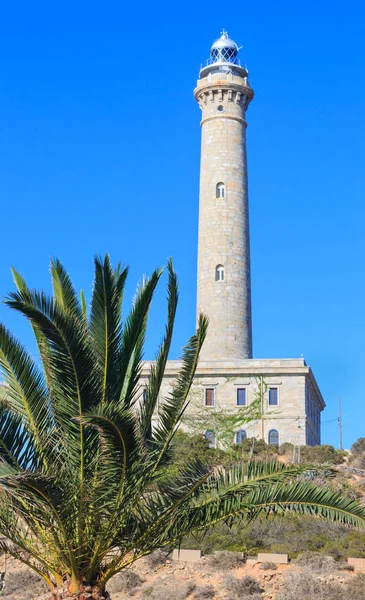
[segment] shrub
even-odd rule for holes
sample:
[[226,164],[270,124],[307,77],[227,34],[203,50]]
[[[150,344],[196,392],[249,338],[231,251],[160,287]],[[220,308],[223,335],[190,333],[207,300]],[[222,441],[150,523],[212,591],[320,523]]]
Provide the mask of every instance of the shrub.
[[365,574],[359,572],[355,577],[351,577],[345,585],[345,598],[342,600],[365,600]]
[[155,569],[159,566],[165,564],[168,556],[167,552],[162,550],[156,550],[153,552],[144,559],[147,563],[149,568],[154,569]]
[[300,573],[294,572],[290,572],[285,579],[284,586],[278,594],[276,600],[351,600],[344,597],[342,588],[338,583],[332,582],[327,582],[315,576],[308,570]]
[[333,465],[342,464],[344,460],[343,452],[336,450],[333,446],[329,445],[320,445],[311,447],[309,446],[305,446],[301,447],[301,459],[303,463],[316,464],[326,464]]
[[340,571],[344,571],[353,572],[354,570],[354,566],[350,564],[346,563],[339,563],[336,565],[336,569]]
[[202,586],[199,586],[195,591],[195,592],[193,596],[193,600],[202,600],[209,599],[215,597],[216,593],[215,588],[211,585],[206,585]]
[[260,564],[259,568],[262,570],[276,570],[277,568],[277,564],[272,562],[267,561]]
[[228,575],[224,580],[224,588],[228,591],[235,597],[244,600],[248,599],[253,600],[255,596],[261,598],[263,590],[258,582],[253,578],[249,576],[245,576],[240,579],[237,578],[232,575]]
[[332,572],[336,567],[333,557],[323,555],[311,552],[307,552],[298,556],[296,564],[301,567],[310,570],[311,573],[316,574],[324,574]]
[[288,442],[284,442],[286,443],[281,444],[279,448],[279,455],[287,456],[290,459],[292,459],[293,453],[294,445]]
[[349,459],[349,464],[354,467],[362,469],[365,469],[365,438],[360,438],[352,445],[351,452]]
[[179,583],[178,587],[175,583],[164,582],[160,582],[153,586],[151,586],[145,589],[142,594],[142,598],[148,600],[183,600],[192,594],[196,588],[196,584],[193,582]]
[[354,443],[351,448],[351,452],[355,454],[360,454],[365,453],[365,437],[361,437],[363,438],[357,438],[359,439],[355,442]]
[[143,584],[143,579],[135,572],[131,570],[125,570],[112,577],[108,585],[108,589],[111,593],[126,592],[130,592],[135,589],[139,587]]
[[5,584],[2,593],[3,597],[15,598],[18,600],[29,600],[34,596],[48,591],[49,589],[44,580],[31,570],[26,569],[22,569],[17,571],[13,571],[5,574]]
[[241,554],[235,552],[221,551],[217,551],[212,555],[208,557],[208,565],[212,567],[217,570],[226,571],[232,569],[237,568],[243,564],[244,560]]

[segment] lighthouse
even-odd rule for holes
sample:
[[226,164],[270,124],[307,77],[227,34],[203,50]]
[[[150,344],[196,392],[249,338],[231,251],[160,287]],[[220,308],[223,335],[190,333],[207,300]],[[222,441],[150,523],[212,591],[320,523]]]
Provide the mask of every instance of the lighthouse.
[[[208,334],[201,351],[185,415],[185,430],[205,435],[210,445],[224,448],[234,443],[239,444],[247,438],[259,438],[276,447],[287,441],[295,446],[320,444],[320,420],[325,404],[312,370],[302,358],[252,358],[251,285],[248,186],[246,140],[247,112],[254,95],[249,83],[247,68],[240,62],[238,46],[224,30],[211,47],[209,59],[201,67],[194,94],[201,110],[201,148],[197,280],[197,313],[205,313],[209,318]],[[168,360],[166,365],[159,402],[171,397],[174,385],[183,367],[181,360]],[[141,392],[146,389],[152,363],[145,362],[142,372]],[[219,423],[226,423],[231,422],[231,431]],[[249,412],[259,402],[258,413]]]
[[197,313],[203,313],[209,316],[208,335],[201,354],[201,360],[243,359],[252,358],[252,331],[249,222],[246,134],[246,113],[254,94],[248,82],[248,70],[240,64],[238,46],[223,29],[221,37],[213,43],[208,61],[202,66],[194,95],[201,109],[201,149],[197,287]]

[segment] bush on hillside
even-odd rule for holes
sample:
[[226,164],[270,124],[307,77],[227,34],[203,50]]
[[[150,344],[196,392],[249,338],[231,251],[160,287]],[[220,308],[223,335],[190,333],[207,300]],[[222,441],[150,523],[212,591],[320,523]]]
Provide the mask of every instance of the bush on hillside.
[[214,598],[216,594],[216,592],[213,586],[211,585],[204,585],[202,586],[198,586],[195,591],[193,596],[193,600],[204,600]]
[[2,596],[19,600],[28,600],[34,596],[50,591],[44,580],[35,573],[29,569],[19,569],[19,570],[6,573],[5,578],[5,584],[2,592]]
[[343,585],[335,581],[326,581],[323,577],[319,577],[307,570],[300,573],[293,571],[288,573],[284,580],[284,584],[276,599],[279,600],[354,600],[365,600],[365,574],[358,574],[357,576],[348,578]]
[[241,554],[236,552],[226,551],[215,551],[214,554],[208,557],[208,565],[216,570],[226,571],[232,569],[237,568],[243,564],[244,560]]
[[316,465],[335,465],[342,464],[344,460],[344,454],[342,451],[336,450],[333,446],[329,445],[321,445],[317,446],[301,446],[301,462]]
[[353,572],[354,570],[354,566],[346,562],[338,562],[340,563],[336,563],[336,570],[342,571]]
[[155,585],[147,587],[142,591],[142,596],[143,600],[184,600],[192,594],[196,588],[196,584],[194,582],[178,583],[165,581],[163,582],[157,582]]
[[259,567],[262,570],[276,570],[277,568],[277,564],[269,561],[268,561],[261,563]]
[[316,574],[327,574],[335,570],[336,566],[334,559],[330,556],[327,556],[312,552],[306,552],[299,555],[296,561],[296,564],[304,569],[308,569],[311,573]]
[[345,584],[345,597],[341,600],[365,600],[365,573],[358,573],[355,577],[351,577]]
[[277,600],[353,600],[344,597],[342,586],[336,582],[328,582],[311,573],[309,570],[299,573],[294,571],[288,573],[284,580],[284,584],[277,596]]
[[169,553],[165,550],[158,549],[160,550],[156,550],[149,555],[147,556],[143,559],[146,563],[148,568],[155,570],[158,566],[161,566],[165,564],[167,559],[168,554]]
[[109,593],[130,592],[138,588],[142,585],[144,580],[135,572],[129,569],[117,574],[109,580],[108,589]]
[[264,590],[261,587],[259,583],[253,578],[249,576],[245,576],[239,579],[232,575],[228,575],[224,580],[223,585],[224,587],[232,596],[241,600],[253,600],[257,598],[261,598],[261,596]]
[[349,464],[353,467],[361,469],[365,469],[365,437],[361,437],[351,446],[351,453],[348,460]]

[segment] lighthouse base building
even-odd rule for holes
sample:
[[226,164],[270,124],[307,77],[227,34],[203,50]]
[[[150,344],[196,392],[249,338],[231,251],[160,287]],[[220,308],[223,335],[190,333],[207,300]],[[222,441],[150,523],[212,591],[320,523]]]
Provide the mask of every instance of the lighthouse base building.
[[[194,95],[201,110],[202,120],[198,245],[197,292],[197,315],[203,313],[209,317],[208,335],[202,350],[183,425],[187,430],[204,434],[212,446],[223,447],[228,444],[241,442],[246,438],[259,438],[276,447],[286,442],[296,445],[320,445],[320,416],[325,404],[311,369],[303,359],[268,359],[252,358],[252,343],[250,249],[246,133],[247,124],[246,115],[254,94],[248,80],[248,70],[240,64],[237,44],[223,31],[221,37],[213,43],[208,61],[202,66]],[[168,361],[161,393],[161,403],[168,395],[181,366],[180,361]],[[142,371],[141,386],[141,402],[148,382],[150,363],[146,362]]]
[[[206,436],[212,446],[222,447],[229,443],[240,443],[246,438],[255,437],[275,446],[285,443],[314,446],[320,444],[320,415],[325,406],[322,396],[310,367],[306,365],[303,358],[297,359],[252,359],[205,361],[200,361],[190,395],[190,402],[187,411],[185,428],[195,433],[200,432]],[[161,403],[169,394],[182,365],[179,360],[168,361],[161,393]],[[220,441],[219,426],[212,412],[219,412],[228,423],[232,423],[230,441],[226,436]],[[147,386],[150,363],[145,363],[142,376],[142,389]],[[248,411],[253,403],[259,404],[253,415]],[[235,413],[236,419],[231,418]]]

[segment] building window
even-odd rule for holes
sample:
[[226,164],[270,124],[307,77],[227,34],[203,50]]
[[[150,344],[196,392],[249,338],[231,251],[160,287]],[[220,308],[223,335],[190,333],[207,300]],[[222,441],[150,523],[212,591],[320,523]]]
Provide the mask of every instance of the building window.
[[269,431],[268,436],[268,444],[271,445],[278,447],[279,445],[279,434],[277,430],[273,429]]
[[219,182],[216,186],[216,198],[224,198],[225,196],[225,184],[221,182]]
[[272,406],[278,405],[278,389],[276,388],[269,388],[269,405]]
[[245,406],[246,404],[246,389],[244,388],[240,388],[238,389],[237,390],[237,406]]
[[147,391],[146,387],[143,391],[143,404],[145,405],[147,401]]
[[236,442],[237,444],[241,444],[247,437],[247,434],[245,430],[239,430],[236,434]]
[[223,265],[217,265],[216,267],[215,276],[215,280],[218,281],[224,281],[225,279],[225,270]]
[[216,444],[215,434],[214,431],[210,430],[207,430],[205,433],[205,438],[208,442],[210,448],[215,448]]
[[205,391],[205,406],[214,406],[215,404],[214,392],[214,388],[206,388]]

